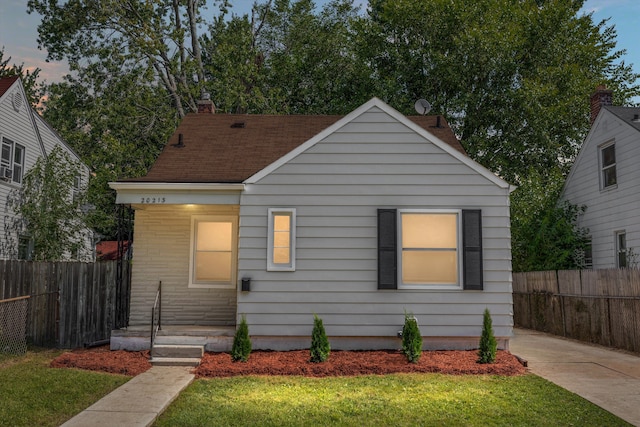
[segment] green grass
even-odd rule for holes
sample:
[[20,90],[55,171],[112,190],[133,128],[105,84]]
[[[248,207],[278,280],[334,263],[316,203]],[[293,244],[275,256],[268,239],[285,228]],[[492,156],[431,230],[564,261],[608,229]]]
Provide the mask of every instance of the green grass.
[[513,377],[481,376],[451,376],[435,374],[400,375],[329,378],[279,377],[241,377],[199,380],[190,385],[158,420],[154,426],[316,426],[414,426],[418,425],[445,426],[620,426],[629,424],[585,400],[539,377],[532,375]]
[[61,369],[49,368],[49,364],[61,351],[43,350],[45,351],[29,351],[25,356],[0,356],[0,426],[57,426],[83,410],[114,389],[128,381],[129,377],[117,375],[69,369]]

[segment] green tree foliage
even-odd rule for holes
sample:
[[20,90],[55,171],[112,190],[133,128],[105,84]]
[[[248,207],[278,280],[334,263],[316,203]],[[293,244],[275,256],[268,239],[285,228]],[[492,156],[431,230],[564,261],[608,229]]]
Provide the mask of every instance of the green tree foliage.
[[478,363],[485,364],[495,363],[497,348],[497,342],[495,338],[492,326],[492,321],[489,309],[485,309],[483,316],[483,325],[482,332],[479,344],[478,357]]
[[91,251],[92,236],[85,223],[82,209],[84,198],[81,192],[74,194],[75,183],[79,176],[84,175],[82,166],[76,162],[61,147],[55,147],[47,157],[40,157],[34,166],[24,176],[21,188],[12,190],[7,198],[7,207],[9,215],[5,215],[5,244],[2,249],[5,256],[15,258],[18,254],[18,233],[28,236],[33,243],[33,259],[37,261],[57,261],[65,259],[85,259],[89,254],[84,252]]
[[588,96],[598,84],[604,82],[619,95],[618,102],[623,102],[638,94],[637,76],[621,60],[622,51],[615,51],[615,30],[604,22],[594,23],[590,15],[578,15],[582,1],[482,0],[472,2],[432,0],[375,0],[358,36],[363,60],[371,64],[372,83],[378,94],[404,113],[411,113],[414,101],[419,98],[427,98],[434,107],[433,112],[446,115],[471,157],[517,186],[531,166],[540,172],[559,167],[565,173],[588,129]]
[[[187,111],[197,111],[196,102],[204,83],[204,70],[198,30],[202,24],[201,14],[206,2],[202,0],[162,0],[148,1],[134,0],[130,1],[112,0],[67,0],[52,2],[48,0],[28,0],[28,12],[38,12],[43,18],[38,28],[40,45],[48,50],[48,59],[60,60],[66,58],[72,70],[93,69],[96,74],[109,75],[114,72],[122,76],[132,69],[140,66],[153,71],[152,79],[162,85],[169,96],[167,100],[173,105],[180,117],[184,117]],[[226,8],[227,2],[221,1],[222,8]]]
[[316,363],[324,362],[330,357],[330,345],[323,324],[322,319],[315,315],[314,316],[314,326],[312,332],[310,352],[310,361]]
[[68,75],[64,82],[49,85],[49,96],[45,104],[44,117],[74,149],[93,172],[88,189],[88,203],[94,206],[87,220],[92,227],[107,240],[115,238],[117,224],[114,217],[115,192],[108,187],[108,182],[120,179],[144,176],[177,125],[177,116],[170,106],[161,100],[169,96],[163,88],[149,82],[152,75],[150,70],[132,70],[124,77],[115,72],[104,76],[82,71],[74,77]]
[[41,70],[37,67],[32,71],[25,69],[24,64],[16,65],[14,64],[10,65],[11,61],[11,57],[4,58],[4,48],[0,48],[0,78],[5,77],[20,76],[26,93],[31,106],[35,108],[38,106],[44,89],[42,84],[38,82],[39,74]]
[[412,363],[417,363],[421,356],[422,350],[422,336],[416,318],[411,314],[405,312],[405,319],[402,334],[402,350],[408,361]]
[[239,326],[235,334],[231,352],[231,357],[234,362],[236,361],[247,362],[250,356],[252,348],[251,340],[249,336],[249,331],[245,316],[243,315]]
[[534,271],[583,268],[585,251],[588,244],[588,230],[578,226],[578,218],[585,208],[567,203],[557,203],[562,187],[562,181],[557,170],[555,178],[552,173],[542,176],[535,171],[530,171],[527,180],[512,195],[511,211],[512,227],[512,262],[514,271]]

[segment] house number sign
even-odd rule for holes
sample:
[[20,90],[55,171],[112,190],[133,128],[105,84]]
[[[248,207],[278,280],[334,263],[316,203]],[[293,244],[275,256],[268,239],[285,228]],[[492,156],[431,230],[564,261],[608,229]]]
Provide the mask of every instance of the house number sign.
[[166,198],[164,197],[142,197],[141,199],[141,203],[144,204],[162,204],[166,202]]

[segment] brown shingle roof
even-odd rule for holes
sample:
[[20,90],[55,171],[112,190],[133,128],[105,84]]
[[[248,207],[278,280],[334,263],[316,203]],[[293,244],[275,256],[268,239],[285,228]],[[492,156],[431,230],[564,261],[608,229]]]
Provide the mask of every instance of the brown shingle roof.
[[15,82],[15,81],[19,79],[19,76],[13,76],[9,77],[6,77],[0,78],[0,96],[4,95],[4,94]]
[[[316,135],[342,118],[343,116],[291,115],[240,115],[218,114],[189,114],[182,121],[150,170],[145,177],[126,180],[132,182],[150,182],[237,183],[242,182]],[[417,116],[408,118],[464,154],[464,150],[445,120],[441,120],[441,127],[436,127],[436,116]],[[180,133],[184,147],[177,148]]]

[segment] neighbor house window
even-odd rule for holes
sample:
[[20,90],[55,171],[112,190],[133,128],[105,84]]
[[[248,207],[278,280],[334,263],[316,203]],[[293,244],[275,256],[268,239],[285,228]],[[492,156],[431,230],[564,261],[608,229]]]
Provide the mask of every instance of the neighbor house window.
[[2,143],[0,155],[0,180],[14,182],[20,184],[22,181],[24,169],[25,155],[25,148],[19,144],[15,144],[13,141],[6,138],[2,138]]
[[21,234],[18,238],[18,259],[23,260],[32,260],[33,258],[34,246],[34,242],[29,235]]
[[592,240],[589,236],[587,244],[585,245],[584,254],[584,268],[587,269],[592,269],[593,267],[593,249]]
[[237,218],[224,216],[193,216],[192,221],[191,232],[190,287],[221,287],[230,288],[235,286],[237,250]]
[[267,271],[295,271],[295,234],[296,210],[293,208],[270,208],[268,211],[268,238],[267,261]]
[[611,143],[601,148],[601,162],[602,184],[603,188],[611,187],[617,184],[616,160],[615,145],[614,143]]
[[482,214],[480,210],[461,210],[457,209],[439,210],[412,210],[378,209],[378,289],[418,289],[461,288],[467,290],[483,290],[482,236]]
[[619,231],[615,233],[616,243],[616,259],[618,268],[623,268],[628,267],[627,252],[626,233],[623,231]]

